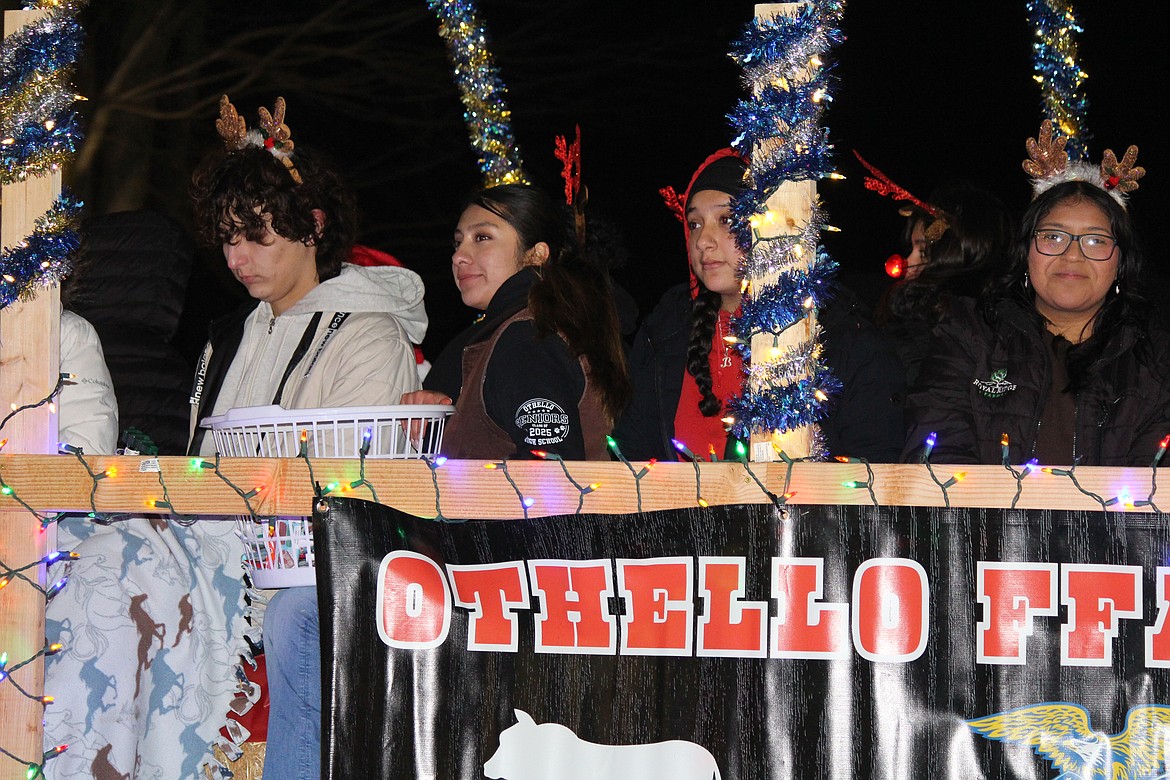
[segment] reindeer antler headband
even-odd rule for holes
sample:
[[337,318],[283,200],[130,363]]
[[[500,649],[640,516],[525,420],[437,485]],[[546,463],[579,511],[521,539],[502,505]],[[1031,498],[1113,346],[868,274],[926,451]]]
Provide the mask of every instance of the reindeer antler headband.
[[1034,197],[1060,183],[1071,181],[1081,181],[1095,185],[1107,191],[1119,204],[1125,207],[1127,194],[1139,188],[1138,180],[1145,175],[1145,168],[1134,166],[1139,149],[1133,145],[1129,146],[1119,162],[1111,148],[1104,151],[1101,164],[1095,167],[1086,162],[1070,162],[1065,148],[1066,138],[1055,135],[1052,121],[1047,119],[1042,122],[1037,138],[1028,138],[1025,144],[1029,159],[1022,162],[1022,167],[1032,179]]
[[581,127],[577,124],[575,140],[570,144],[565,136],[557,135],[555,139],[555,155],[562,163],[562,177],[565,183],[565,204],[571,207],[573,212],[575,233],[579,250],[584,253],[586,246],[586,226],[585,209],[588,199],[587,187],[581,182]]
[[[953,218],[939,207],[917,198],[904,188],[892,181],[888,176],[865,160],[855,149],[853,153],[862,165],[874,175],[864,178],[864,186],[870,190],[893,199],[907,201],[921,209],[931,217],[931,221],[924,228],[925,239],[932,243],[938,240],[953,224]],[[909,217],[912,212],[907,210],[902,214]]]
[[289,127],[284,122],[286,104],[283,97],[277,97],[272,113],[265,107],[259,107],[260,129],[248,130],[244,118],[240,116],[227,96],[223,95],[219,101],[220,115],[216,122],[216,128],[229,151],[238,151],[250,146],[265,148],[285,166],[296,184],[303,184],[303,180],[291,158],[294,147]]

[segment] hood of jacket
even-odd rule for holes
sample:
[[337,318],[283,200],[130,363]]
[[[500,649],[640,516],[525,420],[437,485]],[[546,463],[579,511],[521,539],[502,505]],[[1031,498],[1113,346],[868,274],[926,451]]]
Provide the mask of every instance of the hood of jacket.
[[684,234],[684,247],[688,249],[684,254],[688,269],[690,295],[693,299],[698,293],[698,281],[690,265],[689,254],[689,223],[686,217],[686,205],[690,200],[695,183],[703,172],[716,161],[726,157],[738,157],[743,159],[741,155],[732,148],[727,147],[718,150],[706,158],[698,167],[693,174],[680,200],[682,211],[680,218],[682,222]]
[[[425,289],[421,278],[414,272],[402,267],[361,267],[345,262],[338,276],[319,284],[284,313],[288,315],[341,311],[355,313],[363,312],[386,313],[395,316],[405,329],[411,342],[418,345],[426,334],[428,320],[423,301]],[[271,309],[266,302],[260,302],[261,309]]]

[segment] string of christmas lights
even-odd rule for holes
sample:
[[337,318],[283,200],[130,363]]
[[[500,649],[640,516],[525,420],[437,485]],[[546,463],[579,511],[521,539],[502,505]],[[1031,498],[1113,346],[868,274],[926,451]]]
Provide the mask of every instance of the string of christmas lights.
[[[827,413],[829,397],[839,391],[839,381],[819,363],[820,351],[813,345],[795,352],[775,350],[769,355],[749,355],[752,337],[763,333],[775,337],[829,300],[836,265],[819,244],[821,230],[828,229],[823,211],[814,203],[809,219],[789,236],[761,237],[759,228],[773,218],[766,203],[783,183],[835,176],[828,131],[821,123],[826,104],[831,102],[831,66],[824,63],[829,51],[845,39],[839,28],[845,5],[839,0],[813,0],[792,13],[752,21],[733,45],[729,56],[743,68],[742,82],[752,97],[740,100],[729,117],[735,135],[731,145],[749,158],[748,185],[732,202],[735,238],[745,253],[745,275],[754,279],[778,275],[774,284],[745,285],[741,313],[731,321],[739,349],[753,362],[741,394],[729,402],[728,430],[738,439],[748,439],[753,431],[782,432],[813,425]],[[825,457],[823,437],[813,428],[812,456]]]
[[818,323],[810,339],[800,344],[785,348],[772,347],[767,360],[754,361],[748,369],[746,387],[760,392],[767,388],[778,384],[790,382],[800,377],[814,373],[818,365],[823,349],[820,342],[821,329]]
[[[753,230],[751,252],[745,257],[744,276],[748,278],[759,278],[790,269],[795,265],[803,263],[809,254],[817,250],[822,230],[829,229],[825,219],[825,214],[818,204],[814,204],[809,219],[797,233],[765,237],[759,235],[758,230]],[[756,218],[756,225],[770,223],[775,216],[770,212]]]
[[36,219],[33,233],[11,249],[5,248],[0,255],[0,310],[19,300],[28,300],[35,296],[38,287],[57,283],[68,274],[72,267],[72,256],[80,244],[77,229],[82,203],[66,192],[42,215]]
[[477,15],[474,3],[469,0],[427,0],[428,7],[439,19],[439,33],[445,42],[464,109],[464,117],[472,145],[479,156],[478,163],[486,186],[516,183],[529,183],[523,172],[522,158],[511,128],[511,113],[505,101],[506,89],[487,44],[487,34]]
[[1071,160],[1087,159],[1090,137],[1084,122],[1088,111],[1088,100],[1082,87],[1088,74],[1077,63],[1078,46],[1077,38],[1084,30],[1077,20],[1071,0],[1026,0],[1027,16],[1036,36],[1033,45],[1034,80],[1040,85],[1044,117],[1051,119],[1067,139],[1066,149]]

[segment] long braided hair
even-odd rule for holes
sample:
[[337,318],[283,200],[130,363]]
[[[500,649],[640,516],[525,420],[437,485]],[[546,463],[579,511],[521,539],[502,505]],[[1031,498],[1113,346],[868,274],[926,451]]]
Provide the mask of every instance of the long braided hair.
[[722,411],[723,404],[713,391],[713,382],[710,367],[710,351],[721,306],[721,296],[705,288],[697,279],[698,291],[692,301],[690,337],[688,343],[686,368],[694,379],[702,397],[698,407],[704,417],[714,417]]
[[[724,403],[714,394],[710,363],[710,353],[722,302],[720,295],[707,289],[692,270],[690,274],[692,295],[690,338],[688,342],[686,369],[694,379],[701,396],[698,408],[703,417],[713,417],[722,413]],[[676,198],[676,214],[683,223],[685,236],[689,244],[690,229],[686,215],[692,196],[698,191],[712,189],[733,196],[741,188],[746,162],[732,148],[724,148],[707,157],[694,173],[682,198]]]

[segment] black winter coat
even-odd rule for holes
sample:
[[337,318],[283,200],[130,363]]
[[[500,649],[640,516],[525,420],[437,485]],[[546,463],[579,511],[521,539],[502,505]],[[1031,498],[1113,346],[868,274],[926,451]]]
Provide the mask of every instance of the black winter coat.
[[76,275],[69,280],[70,308],[90,322],[100,336],[119,405],[119,421],[123,430],[133,426],[149,436],[163,455],[183,454],[187,446],[191,366],[174,345],[192,266],[194,245],[177,223],[160,214],[145,210],[104,215],[86,220],[82,228],[82,250]]
[[[1001,436],[1009,434],[1009,464],[1020,465],[1033,458],[1042,410],[1050,391],[1052,357],[1044,346],[1042,323],[1021,304],[1009,301],[998,304],[993,324],[983,317],[972,298],[957,299],[935,333],[917,385],[908,400],[908,424],[904,460],[918,461],[928,434],[937,433],[930,461],[938,463],[1001,464]],[[1170,433],[1170,334],[1155,329],[1147,333],[1126,325],[1113,334],[1101,359],[1091,368],[1088,380],[1076,399],[1074,450],[1078,465],[1145,466],[1151,462],[1162,437]]]
[[[845,386],[828,418],[820,424],[830,453],[880,462],[895,462],[903,435],[903,400],[906,388],[904,373],[891,341],[879,332],[861,312],[861,306],[847,290],[841,290],[836,298],[821,311],[819,321],[825,333],[825,361]],[[687,284],[669,289],[636,336],[629,367],[635,395],[615,427],[614,436],[628,460],[673,459],[674,420],[682,390],[691,321],[691,300]]]

